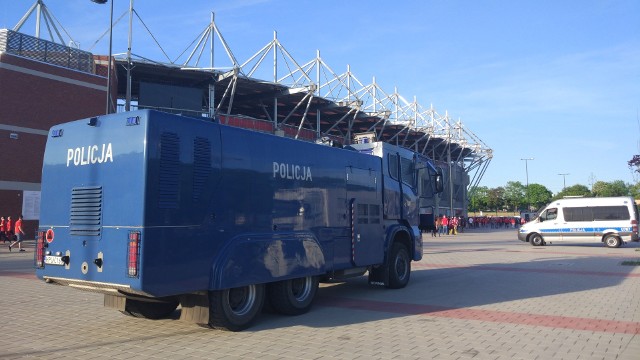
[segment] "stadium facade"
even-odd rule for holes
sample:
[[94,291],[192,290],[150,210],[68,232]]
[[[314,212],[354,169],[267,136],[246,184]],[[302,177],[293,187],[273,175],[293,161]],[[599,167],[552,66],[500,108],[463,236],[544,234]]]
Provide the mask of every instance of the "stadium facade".
[[[132,2],[129,11],[129,50],[124,54],[96,55],[65,45],[43,0],[37,0],[13,29],[0,29],[0,102],[11,105],[0,110],[0,136],[10,140],[0,142],[0,162],[17,160],[28,169],[19,174],[0,172],[0,215],[29,212],[28,229],[37,226],[37,205],[43,149],[49,127],[56,123],[117,111],[150,108],[195,117],[306,141],[324,142],[339,146],[370,140],[384,141],[410,149],[435,160],[445,175],[445,189],[439,200],[439,214],[466,215],[468,190],[478,185],[492,158],[492,150],[459,120],[454,120],[447,112],[439,113],[433,106],[423,107],[415,98],[407,99],[396,90],[389,92],[374,79],[369,83],[360,81],[348,65],[344,73],[337,73],[323,60],[318,50],[312,59],[304,62],[295,59],[279,40],[275,31],[272,40],[244,61],[239,61],[223,36],[211,13],[210,21],[176,61],[154,61],[131,50],[132,22],[137,15]],[[36,29],[36,37],[21,32],[25,19],[33,14],[45,20],[52,39],[58,37],[58,42],[39,39],[40,23]],[[226,54],[226,63],[214,64],[214,52]]]

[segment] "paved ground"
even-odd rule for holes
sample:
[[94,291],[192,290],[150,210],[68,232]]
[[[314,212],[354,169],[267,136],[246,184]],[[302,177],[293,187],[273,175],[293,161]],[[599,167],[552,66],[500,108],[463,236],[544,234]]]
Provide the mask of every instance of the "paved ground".
[[485,230],[436,238],[426,237],[424,260],[414,264],[411,282],[406,289],[392,290],[368,287],[365,277],[338,284],[322,284],[314,308],[307,314],[293,318],[264,313],[251,329],[238,333],[216,331],[179,321],[179,309],[171,319],[156,321],[132,318],[102,307],[102,295],[44,283],[36,279],[32,272],[33,246],[28,244],[26,253],[9,252],[6,246],[0,247],[0,359],[44,358],[177,359],[548,359],[640,359],[640,266],[622,266],[623,261],[640,260],[640,244],[634,243],[615,249],[594,245],[557,245],[535,248],[518,241],[515,230]]

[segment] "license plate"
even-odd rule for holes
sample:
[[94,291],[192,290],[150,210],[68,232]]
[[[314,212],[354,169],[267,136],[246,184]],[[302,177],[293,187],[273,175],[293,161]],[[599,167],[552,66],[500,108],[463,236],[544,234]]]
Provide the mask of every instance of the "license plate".
[[63,261],[61,256],[57,256],[47,255],[46,257],[45,255],[44,263],[50,265],[61,265],[61,266],[65,265]]

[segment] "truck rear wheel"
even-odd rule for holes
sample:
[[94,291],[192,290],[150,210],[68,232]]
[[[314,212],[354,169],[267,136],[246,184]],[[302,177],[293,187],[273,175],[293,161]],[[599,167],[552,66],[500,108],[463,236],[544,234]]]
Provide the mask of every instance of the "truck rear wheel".
[[166,318],[175,311],[178,305],[178,300],[160,301],[144,301],[131,299],[127,299],[126,302],[125,309],[122,313],[135,317],[149,319],[159,319]]
[[209,326],[216,329],[231,331],[240,331],[249,327],[252,322],[260,312],[263,305],[265,294],[265,288],[263,284],[257,284],[240,287],[209,292],[210,306]]
[[289,315],[299,315],[305,313],[310,309],[318,288],[319,280],[317,276],[308,276],[306,277],[281,281],[269,284],[268,289],[269,302],[274,310],[282,314]]
[[403,288],[408,284],[410,278],[411,268],[411,260],[407,249],[402,243],[395,242],[392,246],[389,256],[388,270],[389,276],[388,288],[396,289]]

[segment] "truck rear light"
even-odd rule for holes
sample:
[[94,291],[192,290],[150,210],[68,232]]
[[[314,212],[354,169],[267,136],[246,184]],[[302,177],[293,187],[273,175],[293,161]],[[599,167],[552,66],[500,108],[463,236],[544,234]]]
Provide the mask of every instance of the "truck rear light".
[[637,233],[638,233],[638,221],[634,219],[632,221],[631,219],[632,231],[632,232]]
[[127,258],[128,260],[127,269],[127,273],[129,277],[139,277],[139,260],[140,238],[140,232],[134,231],[130,231],[128,239],[128,254]]
[[36,240],[35,263],[36,268],[44,268],[44,260],[46,243],[45,236],[45,232],[43,231],[38,231],[37,233]]

